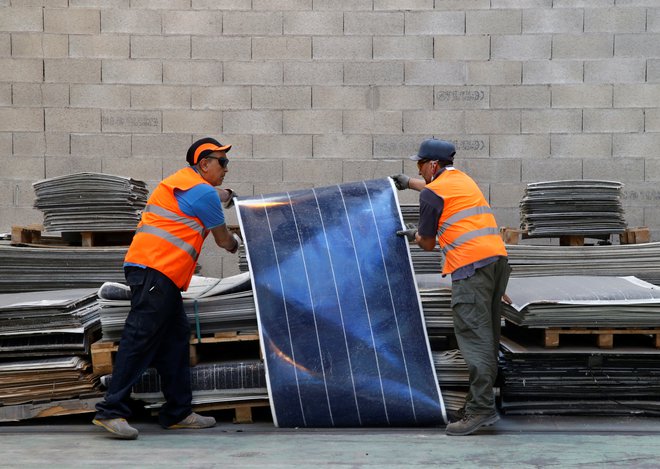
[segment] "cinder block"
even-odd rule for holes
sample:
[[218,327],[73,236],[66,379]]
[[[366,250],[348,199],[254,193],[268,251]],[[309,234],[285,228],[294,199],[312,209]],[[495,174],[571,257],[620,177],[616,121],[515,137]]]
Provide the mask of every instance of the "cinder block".
[[160,61],[152,60],[113,60],[109,59],[102,61],[102,74],[104,83],[157,84],[162,83],[162,65]]
[[252,84],[257,85],[274,85],[282,83],[284,74],[282,63],[276,62],[226,62],[224,68],[224,83],[242,85]]
[[587,61],[584,62],[584,83],[644,83],[646,80],[646,59],[632,59],[614,58],[616,59]]
[[9,57],[12,55],[11,38],[10,33],[0,33],[0,57]]
[[319,1],[313,1],[313,9],[320,11],[348,11],[371,10],[373,9],[373,0],[325,0]]
[[[203,87],[193,87],[192,92],[192,109],[199,109],[236,110],[243,109],[250,109],[252,105],[251,102],[251,88],[248,86],[233,86]],[[186,107],[184,102],[181,107]]]
[[312,10],[312,0],[253,0],[252,5],[252,10],[272,10],[276,11],[297,10]]
[[373,94],[378,92],[374,88],[366,86],[316,86],[312,88],[312,97],[311,102],[314,109],[367,109],[373,107],[374,98]]
[[645,133],[641,134],[617,134],[613,135],[613,149],[612,156],[617,157],[636,157],[653,159],[658,157],[658,148],[660,148],[660,133]]
[[328,37],[324,36],[322,37],[314,37],[312,41],[312,55],[313,59],[324,60],[342,60],[346,61],[353,60],[367,60],[372,58],[372,37],[365,37],[335,36]]
[[69,35],[69,54],[71,57],[92,58],[114,58],[118,59],[130,57],[130,36],[126,35],[103,34],[101,35]]
[[645,110],[644,115],[644,130],[647,132],[660,132],[660,109],[656,108],[650,109]]
[[342,112],[338,110],[291,110],[289,111],[283,111],[283,133],[288,134],[317,134],[342,133]]
[[430,12],[424,11],[405,11],[405,33],[412,36],[423,35],[461,35],[465,34],[465,13],[462,11],[434,11]]
[[283,160],[283,182],[287,183],[292,182],[296,183],[303,182],[308,182],[313,183],[318,186],[325,186],[342,182],[342,160],[309,159],[307,160]]
[[491,108],[502,108],[506,109],[517,108],[549,108],[551,105],[551,91],[549,86],[545,85],[532,85],[528,86],[499,86],[493,87],[490,96],[490,102]]
[[522,76],[523,84],[556,84],[579,83],[583,83],[583,62],[578,60],[547,60],[543,61],[528,61],[523,63]]
[[414,163],[407,158],[416,153],[422,140],[429,137],[429,135],[393,135],[387,134],[385,135],[374,135],[374,158],[379,159],[402,159],[403,163],[408,166],[403,169],[410,174],[416,174],[416,167]]
[[521,116],[521,132],[534,134],[545,133],[580,133],[582,130],[582,113],[580,109],[540,109],[536,110],[523,110]]
[[101,113],[100,109],[51,108],[45,108],[45,130],[48,132],[101,132]]
[[36,59],[26,59],[0,58],[0,82],[36,82],[38,83],[43,81],[43,61]]
[[[128,0],[132,8],[141,9],[153,9],[182,10],[190,8],[191,4],[190,0]],[[127,0],[116,0],[119,1],[127,1]],[[214,2],[218,4],[222,2]],[[197,9],[194,6],[193,9]]]
[[490,97],[490,87],[463,86],[434,86],[434,109],[483,109],[489,107]]
[[223,71],[223,63],[218,61],[179,60],[171,60],[163,63],[163,83],[187,85],[218,85],[222,83]]
[[484,133],[497,134],[516,134],[520,133],[521,127],[521,111],[517,110],[490,110],[485,109],[481,110],[465,110],[465,129],[456,130],[455,133],[465,131],[470,134]]
[[154,10],[130,9],[103,9],[101,12],[101,33],[108,33],[145,34],[151,34],[158,35],[163,33],[161,25],[161,12]]
[[551,147],[552,157],[587,158],[608,158],[612,156],[612,139],[610,135],[596,134],[551,134]]
[[72,107],[107,108],[129,108],[131,103],[130,88],[124,85],[84,85],[72,84],[70,87],[70,102]]
[[633,107],[647,108],[660,107],[660,85],[656,84],[638,84],[632,85],[620,84],[613,87],[613,96],[614,107],[618,108]]
[[302,85],[337,85],[343,83],[344,75],[344,64],[337,62],[285,62],[283,71],[285,84]]
[[647,82],[652,83],[656,83],[660,82],[660,60],[656,59],[649,59],[647,62],[648,66],[647,67]]
[[470,35],[468,36],[438,36],[434,38],[434,59],[439,60],[489,60],[490,56],[490,37],[487,35]]
[[552,53],[553,59],[600,59],[613,57],[614,51],[614,37],[610,34],[563,34],[553,36]]
[[[223,132],[214,134],[219,141],[223,143],[225,142],[232,145],[230,157],[234,160],[237,159],[245,159],[253,157],[253,134],[234,134]],[[194,140],[208,136],[205,134],[192,135]]]
[[341,181],[346,182],[361,181],[386,178],[392,175],[401,173],[403,170],[403,165],[401,160],[374,160],[370,158],[362,160],[344,160],[342,168],[343,176]]
[[607,133],[628,132],[644,132],[644,111],[640,109],[585,109],[583,112],[583,132],[603,132]]
[[[494,183],[496,182],[490,184],[489,190],[490,200],[490,205],[493,207],[519,207],[520,202],[524,195],[526,184],[522,183]],[[512,225],[504,225],[508,227]]]
[[23,33],[11,33],[11,56],[15,57],[36,58],[63,58],[68,56],[68,42],[67,35],[61,34]]
[[614,50],[615,57],[660,57],[660,34],[655,34],[650,33],[646,34],[617,34]]
[[145,181],[162,179],[163,175],[162,164],[162,160],[158,159],[121,158],[104,158],[102,162],[102,171],[105,173],[128,177]]
[[13,105],[20,107],[68,107],[69,103],[69,84],[49,84],[27,83],[14,83],[12,87],[13,91]]
[[424,36],[406,36],[402,37],[396,36],[380,36],[373,39],[373,55],[374,59],[398,59],[405,60],[430,59],[434,57],[434,46],[432,37]]
[[[71,0],[68,2],[68,6],[78,8],[82,7],[91,8],[91,7],[98,8],[129,8],[130,4],[130,0]],[[133,5],[134,7],[137,5]]]
[[372,158],[372,137],[367,135],[322,134],[324,135],[314,135],[313,140],[313,154],[314,158]]
[[131,134],[71,134],[71,155],[96,157],[104,160],[108,157],[127,157],[131,156]]
[[521,34],[522,30],[522,10],[518,9],[512,9],[494,10],[482,10],[466,11],[465,31],[467,35],[476,34]]
[[30,132],[35,131],[40,132],[44,130],[44,117],[43,110],[38,108],[25,108],[11,107],[9,108],[0,108],[0,131],[16,132],[21,131]]
[[44,132],[31,132],[27,133],[19,132],[13,132],[13,156],[27,156],[31,157],[38,156],[44,156],[46,145]]
[[[253,35],[257,36],[278,35],[282,35],[283,27],[283,17],[281,12],[253,12],[226,12],[223,14],[222,29],[224,35]],[[209,34],[213,35],[214,31],[209,31]],[[215,33],[221,30],[216,29]]]
[[13,32],[38,31],[43,31],[43,27],[42,8],[38,7],[18,7],[14,6],[10,7],[5,6],[0,17],[0,31]]
[[[466,80],[466,65],[460,62],[428,60],[420,61],[406,62],[405,67],[405,83],[409,84],[432,85],[440,83],[448,85],[454,85],[465,84]],[[398,76],[393,75],[393,79],[389,81],[383,81],[383,83],[399,83]],[[390,65],[398,65],[395,61]]]
[[494,183],[517,182],[519,173],[521,175],[521,160],[517,159],[475,159],[455,160],[455,166],[460,170],[464,171],[474,179],[479,185],[487,183]]
[[494,158],[512,158],[533,159],[548,158],[550,155],[550,136],[547,132],[540,134],[514,135],[490,135],[490,156]]
[[[650,205],[655,206],[660,198],[660,190],[658,187],[657,183],[637,182],[639,183],[629,183],[624,186],[622,193],[622,198],[625,207],[646,207]],[[654,220],[654,224],[657,226],[658,221]]]
[[550,158],[546,159],[522,160],[522,182],[526,183],[565,179],[570,180],[583,178],[582,160],[576,159],[569,159]]
[[70,154],[70,133],[66,132],[45,132],[46,146],[46,156],[61,156]]
[[47,9],[43,10],[44,18],[44,32],[49,33],[78,34],[98,34],[100,31],[100,11],[93,9],[74,8],[58,9]]
[[[283,33],[286,35],[308,35],[312,36],[319,35],[340,35],[344,34],[344,20],[342,12],[326,11],[303,11],[299,12],[283,12]],[[254,34],[264,34],[258,32]]]
[[552,50],[551,43],[551,36],[540,34],[530,34],[528,35],[509,35],[491,36],[491,58],[495,60],[505,59],[506,60],[521,60],[550,59]]
[[575,85],[555,85],[551,86],[552,96],[552,108],[604,108],[612,105],[613,88],[612,85],[597,85],[577,84]]
[[515,61],[476,61],[465,64],[465,83],[485,86],[486,85],[512,85],[521,83],[521,74],[522,66],[521,62]]
[[438,111],[403,111],[403,131],[407,134],[433,134],[438,132],[443,133],[465,133],[465,111],[444,110]]
[[102,130],[104,133],[115,132],[138,133],[160,133],[163,126],[160,111],[145,111],[123,110],[104,110],[102,112]]
[[371,36],[382,35],[400,35],[404,34],[404,12],[352,12],[344,15],[344,34],[349,35],[367,35]]
[[44,59],[44,78],[46,82],[54,82],[58,83],[62,82],[75,83],[100,83],[101,79],[101,60],[97,59]]
[[183,86],[146,85],[148,86],[130,86],[130,107],[136,109],[163,109],[190,108],[191,104],[191,87]]
[[[283,188],[281,183],[283,174],[283,165],[287,160],[238,159],[232,160],[231,169],[225,181],[224,185],[229,187],[238,182],[255,184],[255,190],[258,183],[275,182],[280,182],[279,187],[281,188],[276,192],[281,192]],[[288,160],[302,166],[306,160]],[[301,171],[298,178],[293,180],[299,180],[303,179]]]
[[187,150],[192,143],[192,139],[190,134],[183,135],[177,134],[131,134],[131,153],[133,157],[152,157],[157,156],[164,159],[176,161],[181,167],[185,162],[185,157]]
[[214,10],[250,10],[251,8],[252,0],[192,0],[192,9],[197,10],[203,10],[207,9]]
[[[492,3],[494,8],[502,8],[502,6],[495,7],[494,4],[498,2],[498,0],[443,0],[442,3],[436,2],[435,7],[436,10],[456,10],[460,11],[480,9],[481,10],[490,8]],[[515,0],[516,3],[513,7],[520,7],[522,0]],[[545,0],[550,2],[552,0]]]
[[[3,83],[5,84],[0,84],[0,106],[10,106],[12,103],[12,85],[8,83]],[[27,86],[34,87],[39,85],[33,84],[27,84]],[[24,104],[19,106],[25,106]],[[25,85],[26,84],[20,84]]]
[[374,0],[374,10],[395,10],[399,11],[404,10],[433,10],[434,6],[434,0]]
[[252,109],[272,109],[276,110],[293,109],[311,109],[312,94],[311,87],[305,86],[267,87],[256,86],[252,88]]
[[[43,212],[33,208],[31,206],[17,207],[4,207],[0,206],[0,219],[3,227],[8,233],[13,225],[22,225],[43,223]],[[4,184],[4,181],[0,180],[0,184]],[[39,178],[43,178],[43,174]]]
[[522,10],[523,14],[522,21],[522,32],[527,35],[541,33],[564,34],[574,34],[583,32],[584,16],[584,10],[579,8],[532,8]]
[[187,36],[140,36],[131,36],[131,57],[137,59],[154,58],[164,59],[191,58],[191,39]]
[[644,181],[645,162],[643,158],[608,158],[604,159],[594,160],[585,159],[583,162],[583,177],[586,179],[596,179],[618,181],[624,181],[628,183],[636,181]]
[[481,135],[477,134],[473,135],[458,134],[454,135],[450,134],[435,134],[434,137],[443,139],[452,142],[455,146],[457,152],[458,158],[463,159],[482,158],[486,158],[490,156],[490,141],[491,137],[488,135]]
[[201,37],[192,36],[192,58],[199,59],[238,60],[249,60],[251,57],[251,52],[252,46],[250,37],[235,37],[199,36]]
[[196,110],[164,110],[162,113],[162,133],[199,133],[215,135],[219,133],[222,126],[222,114],[218,111]]
[[[17,208],[26,207],[30,207],[34,204],[35,194],[32,186],[33,180],[23,180],[9,178],[5,179],[0,179],[0,207],[12,207]],[[11,151],[11,138],[9,138],[9,145],[10,151],[2,155],[10,155]],[[6,229],[7,233],[13,224],[11,222]],[[2,163],[2,159],[0,159],[0,164]]]
[[646,12],[646,30],[649,32],[660,32],[660,8],[648,8],[650,9],[642,10]]
[[343,125],[343,134],[401,134],[403,131],[403,119],[401,111],[382,111],[360,110],[347,110],[342,113]]
[[644,160],[644,171],[645,181],[654,182],[660,182],[660,159],[655,158],[649,159]]
[[312,135],[254,135],[253,148],[253,154],[254,158],[263,159],[284,158],[303,159],[312,157]]
[[224,133],[247,134],[277,134],[282,133],[283,120],[282,111],[264,111],[249,110],[245,111],[227,111],[223,113],[223,124],[222,128]]
[[223,32],[223,13],[216,11],[188,11],[181,10],[177,11],[162,11],[162,34],[169,35],[169,34],[198,35],[217,35]]
[[373,96],[374,107],[379,110],[402,110],[407,109],[414,110],[433,109],[434,97],[434,90],[432,86],[382,86],[374,88],[374,98]]
[[306,60],[311,59],[312,41],[310,37],[252,37],[252,60]]
[[[627,7],[628,8],[615,7],[609,8],[588,8],[584,10],[584,32],[633,33],[644,33],[647,29],[647,10],[643,8]],[[651,10],[649,10],[649,21],[651,17]],[[651,32],[651,27],[648,31]]]

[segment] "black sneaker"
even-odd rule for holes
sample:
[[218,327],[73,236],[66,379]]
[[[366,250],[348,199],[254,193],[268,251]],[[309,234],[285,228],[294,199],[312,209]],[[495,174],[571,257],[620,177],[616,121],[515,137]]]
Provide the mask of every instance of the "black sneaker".
[[495,412],[491,414],[465,414],[461,420],[448,424],[446,428],[446,434],[452,436],[458,436],[469,435],[481,427],[491,425],[499,420],[499,415]]

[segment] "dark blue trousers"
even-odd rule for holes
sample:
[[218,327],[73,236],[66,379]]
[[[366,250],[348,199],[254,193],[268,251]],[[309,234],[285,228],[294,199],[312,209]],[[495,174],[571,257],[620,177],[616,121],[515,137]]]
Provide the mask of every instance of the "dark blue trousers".
[[160,410],[159,421],[162,426],[170,426],[187,417],[192,411],[191,403],[192,397],[189,362],[189,351],[190,328],[184,309],[180,291],[170,279],[156,270],[149,268],[125,267],[126,281],[132,292],[131,309],[126,321],[113,368],[111,383],[103,401],[97,404],[96,419],[127,418],[130,414],[128,402],[132,387],[148,367],[154,366],[161,377],[161,387],[167,403]]

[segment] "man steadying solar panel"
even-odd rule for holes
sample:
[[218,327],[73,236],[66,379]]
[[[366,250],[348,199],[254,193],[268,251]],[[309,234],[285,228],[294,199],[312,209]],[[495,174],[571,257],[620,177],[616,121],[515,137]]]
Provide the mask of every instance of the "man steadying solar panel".
[[427,251],[433,250],[436,244],[436,236],[444,256],[443,275],[452,274],[452,308],[455,332],[460,350],[468,366],[470,385],[462,419],[448,424],[445,431],[449,435],[469,435],[482,426],[494,424],[499,418],[496,408],[493,387],[497,375],[502,299],[508,301],[505,292],[510,272],[505,245],[499,235],[497,222],[487,202],[474,180],[453,166],[455,147],[451,142],[429,138],[421,143],[418,153],[410,158],[416,161],[422,180],[399,174],[392,177],[398,190],[411,189],[419,191],[420,216],[418,228],[397,232]]
[[228,171],[227,153],[232,145],[223,145],[213,138],[205,138],[195,142],[189,149],[186,158],[189,165],[163,180],[150,196],[124,262],[126,280],[131,289],[131,309],[127,318],[115,360],[111,383],[103,401],[96,405],[97,412],[93,423],[104,428],[119,439],[136,439],[139,432],[125,421],[130,414],[128,401],[132,387],[148,367],[154,365],[160,376],[162,390],[166,400],[159,413],[159,422],[163,427],[171,429],[198,429],[212,427],[216,423],[214,417],[204,417],[192,412],[192,395],[189,364],[190,328],[180,293],[188,288],[205,238],[211,232],[217,245],[234,254],[241,244],[241,239],[226,228],[223,209],[232,207],[234,193],[230,190],[217,191]]

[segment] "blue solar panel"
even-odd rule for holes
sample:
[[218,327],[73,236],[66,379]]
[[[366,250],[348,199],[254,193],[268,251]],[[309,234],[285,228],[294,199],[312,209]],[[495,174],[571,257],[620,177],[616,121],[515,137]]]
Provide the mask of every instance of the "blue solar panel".
[[275,424],[284,427],[319,427],[432,425],[446,421],[445,413],[431,356],[407,242],[394,233],[402,227],[402,219],[391,180],[383,179],[241,199],[237,207],[252,277],[272,408]]

